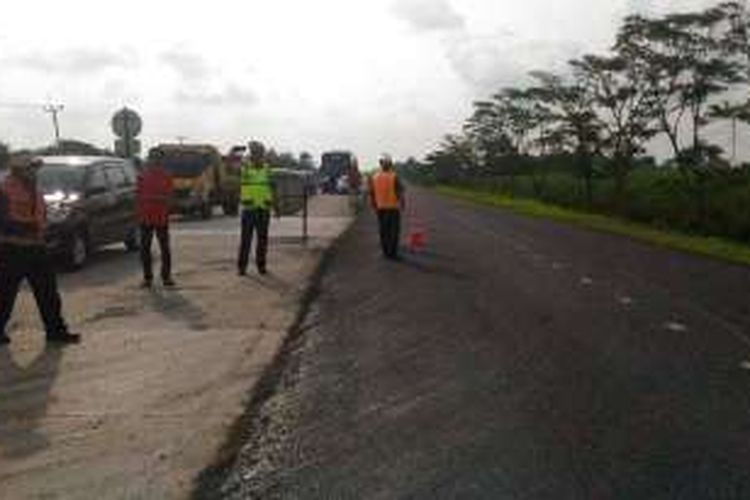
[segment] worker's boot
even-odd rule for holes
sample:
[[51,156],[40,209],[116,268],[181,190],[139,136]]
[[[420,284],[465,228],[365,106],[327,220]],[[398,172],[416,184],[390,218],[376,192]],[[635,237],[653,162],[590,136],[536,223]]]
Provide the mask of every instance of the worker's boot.
[[46,339],[48,343],[71,344],[76,344],[80,342],[80,335],[71,333],[66,331],[61,333],[53,334],[47,334]]
[[0,334],[0,345],[8,344],[10,343],[10,339],[7,335],[3,333],[4,334]]

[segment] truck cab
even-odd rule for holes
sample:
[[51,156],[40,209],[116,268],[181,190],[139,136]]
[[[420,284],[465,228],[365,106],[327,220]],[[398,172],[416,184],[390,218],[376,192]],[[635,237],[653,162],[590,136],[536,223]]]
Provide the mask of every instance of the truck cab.
[[216,205],[220,205],[226,215],[237,215],[239,200],[239,176],[232,173],[215,147],[209,145],[191,144],[165,144],[156,147],[164,153],[164,167],[172,174],[174,191],[172,206],[173,212],[185,214],[197,213],[204,218],[210,218]]

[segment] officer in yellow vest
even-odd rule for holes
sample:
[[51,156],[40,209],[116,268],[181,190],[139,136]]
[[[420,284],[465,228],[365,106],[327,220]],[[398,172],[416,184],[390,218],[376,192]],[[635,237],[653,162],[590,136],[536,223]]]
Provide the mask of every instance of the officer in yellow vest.
[[6,331],[20,286],[24,279],[28,281],[33,293],[45,327],[47,343],[77,343],[80,339],[79,335],[70,333],[61,313],[62,306],[54,269],[47,253],[45,241],[46,209],[42,194],[37,189],[37,171],[42,165],[41,160],[28,155],[16,155],[10,159],[10,172],[0,185],[0,344],[7,344],[10,340]]
[[381,170],[371,177],[369,183],[370,202],[378,217],[379,233],[382,252],[385,257],[391,259],[399,259],[398,253],[401,219],[401,211],[404,207],[405,202],[403,185],[393,169],[393,161],[389,155],[383,155],[380,159]]
[[265,148],[261,142],[253,141],[248,144],[250,155],[249,162],[242,165],[241,172],[241,191],[240,196],[242,208],[241,223],[241,240],[238,258],[238,275],[246,274],[252,240],[254,231],[257,232],[255,259],[259,274],[267,274],[266,262],[271,209],[279,214],[274,185],[270,168],[265,161]]

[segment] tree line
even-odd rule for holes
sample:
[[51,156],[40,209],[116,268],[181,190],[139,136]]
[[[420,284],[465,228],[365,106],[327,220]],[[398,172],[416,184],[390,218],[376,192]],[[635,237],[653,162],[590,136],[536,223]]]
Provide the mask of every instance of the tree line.
[[[529,73],[527,85],[502,88],[487,99],[476,101],[459,134],[448,135],[423,163],[412,162],[405,173],[442,182],[464,182],[483,187],[493,186],[508,193],[528,195],[566,204],[611,211],[626,216],[632,215],[634,198],[653,195],[664,198],[664,193],[636,192],[669,183],[668,196],[691,198],[691,206],[671,209],[692,211],[691,223],[666,222],[687,229],[699,229],[709,216],[709,197],[718,177],[730,185],[745,183],[750,188],[749,177],[730,170],[722,148],[713,142],[705,127],[715,122],[728,120],[733,130],[732,160],[736,157],[737,125],[750,122],[750,101],[747,96],[750,82],[750,24],[742,4],[728,1],[703,10],[652,17],[631,14],[622,21],[611,49],[601,54],[587,54],[570,61],[565,75],[540,70]],[[647,156],[647,145],[660,135],[670,147],[671,159],[658,170],[654,158]],[[653,172],[634,180],[633,174],[642,168]],[[659,219],[662,213],[650,213],[641,218]],[[561,193],[566,182],[574,193]]]

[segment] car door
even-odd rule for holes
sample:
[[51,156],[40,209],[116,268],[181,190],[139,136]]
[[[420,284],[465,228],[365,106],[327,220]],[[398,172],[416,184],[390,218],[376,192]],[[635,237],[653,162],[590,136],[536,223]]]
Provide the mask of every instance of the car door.
[[125,211],[123,217],[128,227],[137,230],[138,223],[137,220],[137,199],[136,190],[137,176],[138,174],[133,164],[129,162],[124,162],[121,164],[125,177],[125,183],[122,189],[122,195],[125,201],[124,206]]
[[87,217],[89,242],[93,245],[102,245],[111,240],[113,232],[112,228],[116,198],[105,173],[104,164],[97,163],[87,167],[85,197],[85,208]]
[[128,233],[132,228],[132,221],[131,214],[133,210],[134,200],[132,194],[132,186],[129,185],[129,181],[125,174],[122,164],[118,162],[110,162],[105,165],[105,173],[114,197],[114,206],[112,207],[111,230],[109,237],[111,242],[118,241],[124,241]]

